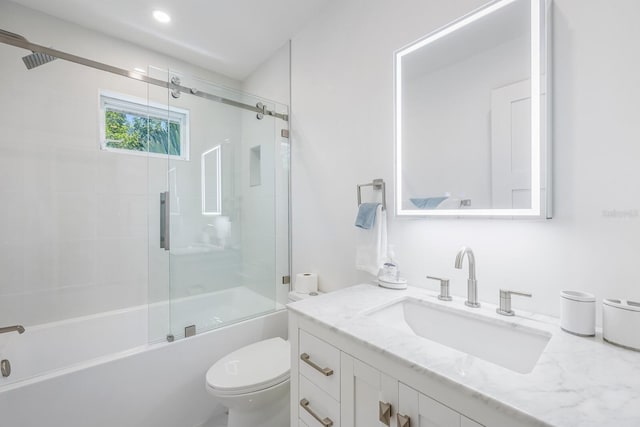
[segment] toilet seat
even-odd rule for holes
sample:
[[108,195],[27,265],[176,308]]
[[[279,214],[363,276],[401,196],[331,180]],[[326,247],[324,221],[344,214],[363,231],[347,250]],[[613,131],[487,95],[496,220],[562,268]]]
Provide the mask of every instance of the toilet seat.
[[219,360],[211,366],[206,375],[206,383],[211,392],[218,395],[237,395],[255,392],[269,388],[288,380],[290,373],[290,346],[289,342],[277,337],[248,345],[229,354]]

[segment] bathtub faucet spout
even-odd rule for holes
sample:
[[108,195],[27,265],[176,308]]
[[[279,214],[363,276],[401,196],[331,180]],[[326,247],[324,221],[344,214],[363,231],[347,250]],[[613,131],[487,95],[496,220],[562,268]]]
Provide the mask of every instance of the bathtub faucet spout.
[[0,334],[12,332],[16,331],[20,334],[24,333],[25,332],[25,328],[21,325],[13,325],[15,326],[4,327],[0,327]]

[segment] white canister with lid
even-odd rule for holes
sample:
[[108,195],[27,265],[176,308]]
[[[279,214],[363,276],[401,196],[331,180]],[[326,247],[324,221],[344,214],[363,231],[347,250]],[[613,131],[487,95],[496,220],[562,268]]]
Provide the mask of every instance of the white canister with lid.
[[603,339],[607,342],[638,351],[640,351],[640,335],[637,330],[640,330],[640,302],[612,299],[604,299],[602,304],[603,312]]
[[588,293],[577,291],[563,290],[561,293],[561,328],[565,331],[580,336],[595,336],[595,321],[596,315],[595,296]]

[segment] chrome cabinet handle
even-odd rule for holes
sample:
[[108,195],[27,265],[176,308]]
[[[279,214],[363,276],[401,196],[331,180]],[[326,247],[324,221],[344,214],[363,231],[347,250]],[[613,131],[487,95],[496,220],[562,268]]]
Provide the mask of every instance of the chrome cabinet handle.
[[401,415],[399,412],[397,415],[397,423],[398,427],[410,427],[410,417],[406,415]]
[[307,399],[303,398],[300,402],[300,406],[306,411],[315,419],[325,427],[329,427],[333,426],[333,422],[330,418],[326,417],[323,419],[319,416],[309,407],[310,403]]
[[379,421],[386,425],[386,426],[390,426],[392,411],[392,406],[390,403],[379,401]]
[[306,353],[303,353],[300,355],[300,359],[316,370],[321,373],[325,376],[330,376],[334,373],[333,369],[327,367],[323,368],[318,365],[312,361],[311,362],[310,355]]

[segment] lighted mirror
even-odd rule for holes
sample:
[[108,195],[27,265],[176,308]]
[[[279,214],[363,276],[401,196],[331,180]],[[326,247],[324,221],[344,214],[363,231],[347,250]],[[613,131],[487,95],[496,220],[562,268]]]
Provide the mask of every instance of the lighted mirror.
[[550,183],[548,159],[548,80],[547,41],[548,5],[545,0],[503,0],[492,2],[395,52],[396,211],[399,216],[467,216],[550,217]]
[[221,215],[222,211],[221,194],[221,151],[219,145],[202,153],[201,158],[201,184],[202,206],[202,214],[211,216],[214,215]]

